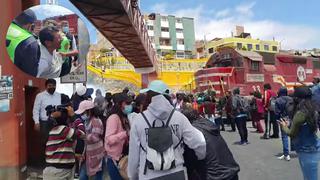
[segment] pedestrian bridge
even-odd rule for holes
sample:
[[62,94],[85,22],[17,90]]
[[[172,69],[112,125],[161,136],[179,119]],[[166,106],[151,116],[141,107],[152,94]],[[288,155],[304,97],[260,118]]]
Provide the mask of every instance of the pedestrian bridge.
[[155,51],[152,46],[150,39],[148,36],[146,27],[143,18],[139,9],[137,0],[70,0],[82,13],[113,45],[133,66],[137,72],[144,73],[150,73],[158,69],[158,63]]
[[[194,73],[198,70],[205,66],[207,59],[178,59],[174,60],[159,60],[158,79],[162,80],[169,85],[170,88],[174,90],[185,90],[189,91],[195,88]],[[135,68],[124,58],[103,57],[98,59],[92,60],[88,65],[88,70],[93,73],[103,78],[110,79],[121,80],[133,84],[141,89],[142,83],[142,79],[141,74],[135,72]]]

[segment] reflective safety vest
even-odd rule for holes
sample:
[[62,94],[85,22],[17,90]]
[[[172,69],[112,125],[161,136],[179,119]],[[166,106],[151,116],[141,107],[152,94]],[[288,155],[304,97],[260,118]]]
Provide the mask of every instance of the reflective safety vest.
[[7,51],[12,62],[14,62],[15,51],[17,46],[22,42],[32,36],[32,34],[26,30],[13,23],[11,23],[8,29],[8,31],[6,37],[7,43],[8,41],[7,47]]

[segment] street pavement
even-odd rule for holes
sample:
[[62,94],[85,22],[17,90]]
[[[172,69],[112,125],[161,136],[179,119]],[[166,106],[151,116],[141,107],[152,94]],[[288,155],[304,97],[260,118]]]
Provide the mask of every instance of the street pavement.
[[251,122],[247,122],[248,132],[248,140],[251,144],[245,145],[246,146],[233,144],[241,139],[238,132],[228,132],[232,128],[229,126],[226,127],[226,131],[222,131],[221,133],[228,145],[233,154],[235,160],[239,163],[240,167],[239,179],[242,180],[302,180],[303,178],[298,159],[295,153],[291,151],[291,161],[279,160],[277,158],[282,152],[282,146],[281,139],[272,139],[266,140],[260,139],[261,134],[255,133],[253,128]]

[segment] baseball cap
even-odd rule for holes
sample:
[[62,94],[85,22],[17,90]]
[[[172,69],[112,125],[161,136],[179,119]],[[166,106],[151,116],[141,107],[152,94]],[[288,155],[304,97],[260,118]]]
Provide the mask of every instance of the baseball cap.
[[76,89],[76,93],[80,96],[91,96],[93,94],[94,90],[93,88],[87,88],[86,86],[82,85],[81,85]]
[[145,93],[149,91],[151,91],[161,94],[169,94],[170,92],[168,87],[163,81],[159,80],[155,80],[150,83],[149,82],[148,88],[147,88],[140,90],[140,93]]
[[75,111],[75,114],[81,114],[87,110],[94,108],[94,104],[93,102],[88,100],[86,100],[82,101],[79,105],[79,107],[77,111]]
[[87,90],[87,88],[85,86],[81,85],[76,89],[76,93],[80,96],[86,95],[85,94]]

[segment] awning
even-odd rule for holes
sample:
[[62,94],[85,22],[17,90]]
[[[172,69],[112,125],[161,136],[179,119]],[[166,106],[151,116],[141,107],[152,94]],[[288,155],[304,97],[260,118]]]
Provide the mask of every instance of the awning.
[[262,56],[257,53],[252,51],[248,51],[236,50],[241,56],[246,57],[253,61],[262,61],[263,57],[262,59]]

